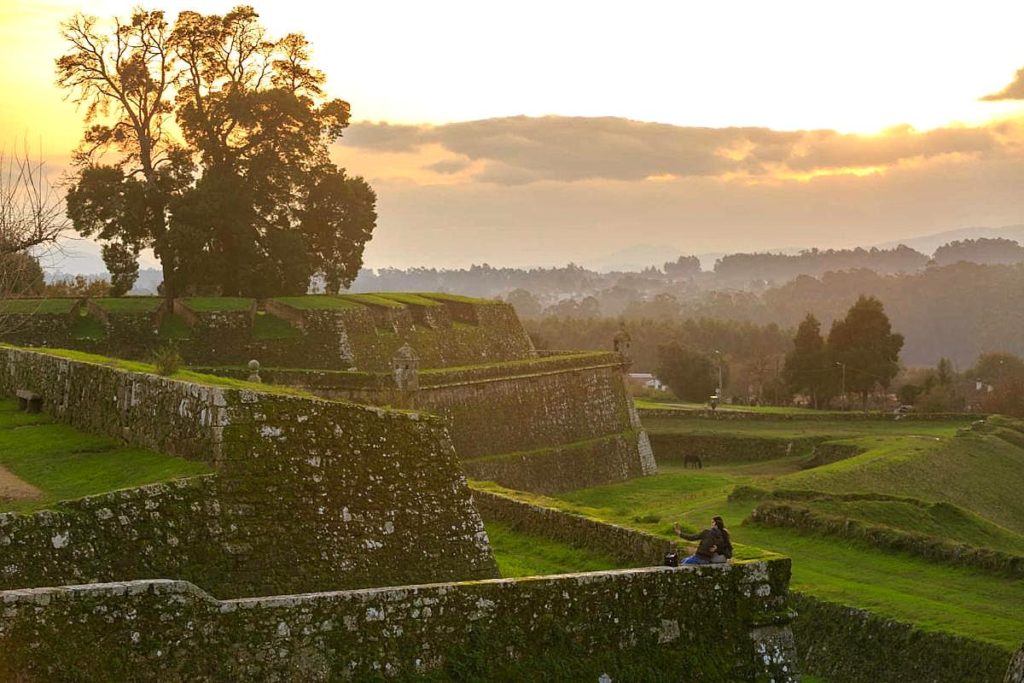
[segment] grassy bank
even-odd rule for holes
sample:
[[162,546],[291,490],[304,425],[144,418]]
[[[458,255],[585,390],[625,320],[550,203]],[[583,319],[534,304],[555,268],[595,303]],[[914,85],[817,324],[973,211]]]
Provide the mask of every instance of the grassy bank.
[[16,511],[23,512],[45,508],[57,501],[73,499],[105,492],[210,472],[204,464],[164,455],[143,449],[123,447],[117,440],[87,434],[65,425],[54,423],[47,415],[28,415],[18,411],[16,401],[4,400],[0,402],[0,467],[35,491],[0,500],[0,512]]

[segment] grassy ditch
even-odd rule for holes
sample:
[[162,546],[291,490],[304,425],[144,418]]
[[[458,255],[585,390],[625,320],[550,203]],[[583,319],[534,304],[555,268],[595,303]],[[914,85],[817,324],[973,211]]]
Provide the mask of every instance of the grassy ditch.
[[25,512],[46,508],[58,501],[80,498],[105,492],[207,473],[211,471],[205,464],[165,455],[143,449],[125,447],[114,439],[86,434],[66,425],[54,423],[46,414],[30,415],[18,411],[16,401],[2,400],[0,404],[0,467],[25,484],[26,495],[0,495],[0,512]]
[[545,537],[514,530],[510,525],[495,521],[487,521],[485,525],[502,577],[507,578],[608,570],[626,568],[630,566],[609,556],[584,548],[575,547]]

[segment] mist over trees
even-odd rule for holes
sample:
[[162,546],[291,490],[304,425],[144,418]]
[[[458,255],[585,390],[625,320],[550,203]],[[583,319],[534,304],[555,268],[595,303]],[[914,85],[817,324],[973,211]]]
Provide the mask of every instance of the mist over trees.
[[963,261],[981,264],[1012,264],[1024,261],[1024,246],[1013,240],[1002,238],[979,238],[954,241],[941,246],[934,252],[933,259],[936,265],[947,265]]
[[306,293],[312,275],[318,275],[328,290],[335,291],[350,284],[361,266],[363,249],[376,224],[375,194],[362,178],[351,177],[331,162],[327,147],[341,136],[351,116],[348,103],[324,94],[325,75],[311,65],[309,42],[298,32],[277,39],[268,35],[252,7],[240,6],[223,15],[182,11],[172,27],[160,11],[138,10],[106,31],[91,17],[77,15],[61,25],[68,52],[57,60],[57,81],[84,110],[88,127],[74,158],[75,167],[66,208],[76,230],[101,242],[114,293],[125,293],[137,277],[139,251],[151,247],[163,268],[164,295],[199,293],[260,296]]

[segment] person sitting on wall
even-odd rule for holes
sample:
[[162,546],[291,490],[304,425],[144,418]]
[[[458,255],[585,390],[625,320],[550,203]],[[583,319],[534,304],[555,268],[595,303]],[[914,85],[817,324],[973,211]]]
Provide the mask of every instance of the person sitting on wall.
[[[674,524],[674,531],[682,539],[693,541],[699,541],[699,545],[694,553],[683,560],[682,565],[700,565],[728,561],[723,552],[727,550],[730,557],[732,553],[731,541],[722,532],[724,526],[721,517],[715,516],[712,526],[695,534],[685,534],[678,522]],[[724,559],[716,559],[717,556]]]
[[712,559],[712,563],[724,563],[729,561],[733,555],[733,550],[730,533],[726,528],[723,520],[721,516],[712,517],[714,526],[718,531],[722,539],[716,550],[715,554]]

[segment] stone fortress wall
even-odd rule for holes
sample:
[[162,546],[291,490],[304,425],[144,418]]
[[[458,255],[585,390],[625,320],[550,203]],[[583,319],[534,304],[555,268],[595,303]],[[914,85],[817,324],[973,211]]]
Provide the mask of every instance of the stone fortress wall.
[[[240,388],[187,383],[32,351],[0,347],[0,394],[26,389],[42,395],[44,410],[79,428],[210,464],[216,473],[63,502],[44,512],[0,515],[0,679],[37,680],[356,680],[375,678],[447,680],[567,679],[664,680],[665,671],[690,671],[706,680],[796,680],[786,598],[790,563],[782,559],[706,568],[658,568],[497,581],[492,555],[440,419],[424,415]],[[656,561],[641,551],[640,564]]]
[[[450,424],[451,436],[468,477],[472,479],[494,481],[510,488],[546,493],[598,485],[655,473],[656,467],[648,438],[639,421],[623,380],[623,357],[613,352],[563,353],[503,363],[455,368],[431,368],[419,371],[415,387],[400,391],[393,376],[347,371],[260,370],[264,382],[303,388],[322,396],[346,398],[381,405],[395,405],[439,415]],[[228,376],[243,377],[244,372],[228,371]]]
[[0,514],[0,586],[22,587],[135,578],[188,579],[221,598],[494,577],[498,572],[483,528],[442,420],[430,416],[318,399],[177,381],[24,350],[0,348],[0,395],[28,389],[42,396],[44,409],[58,419],[88,432],[120,438],[129,444],[209,463],[215,475],[74,501],[31,515]]
[[37,589],[0,591],[0,679],[54,680],[55,675],[75,671],[74,680],[252,681],[405,680],[555,680],[596,681],[604,675],[615,681],[796,681],[786,596],[790,568],[788,559],[697,568],[656,568],[218,601],[187,582],[145,581]]
[[[242,298],[205,298],[164,300],[156,297],[84,300],[17,300],[5,314],[5,325],[0,340],[18,345],[74,349],[131,359],[146,359],[156,349],[173,343],[189,365],[242,366],[255,357],[265,366],[323,369],[357,369],[372,372],[388,372],[395,352],[407,342],[418,349],[425,367],[450,367],[532,358],[537,354],[510,305],[501,302],[442,294],[358,294],[354,295],[285,297],[260,301]],[[94,324],[87,328],[79,326],[86,319]]]
[[[173,315],[187,330],[187,337],[175,342],[188,362],[206,372],[242,379],[249,377],[248,360],[258,360],[262,381],[302,388],[327,398],[346,398],[365,403],[424,411],[444,417],[466,474],[473,479],[492,480],[509,487],[545,493],[597,485],[655,473],[652,450],[623,382],[624,353],[537,353],[513,309],[505,303],[441,294],[357,294],[338,296],[285,297],[258,302],[251,299],[178,299],[134,298],[67,303],[63,308],[48,301],[45,311],[60,310],[72,322],[86,312],[109,332],[103,339],[77,339],[70,335],[68,322],[49,331],[34,322],[15,328],[11,341],[42,346],[61,346],[132,358],[145,358],[161,345],[166,319]],[[270,317],[294,333],[271,339],[257,334]],[[22,309],[24,319],[44,315],[42,307]]]

